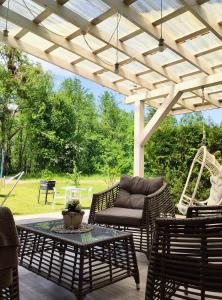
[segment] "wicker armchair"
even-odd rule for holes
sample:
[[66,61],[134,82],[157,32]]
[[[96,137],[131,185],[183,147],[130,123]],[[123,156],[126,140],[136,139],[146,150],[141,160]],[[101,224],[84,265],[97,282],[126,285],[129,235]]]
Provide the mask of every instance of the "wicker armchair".
[[17,269],[18,263],[17,256],[18,238],[13,217],[11,212],[8,208],[4,207],[0,207],[0,300],[19,300],[19,294],[18,271],[18,267]]
[[221,253],[222,245],[222,216],[205,217],[186,219],[157,219],[156,224],[149,264],[145,300],[182,299],[197,299],[201,300],[206,299],[222,299],[222,287],[221,283],[222,273],[222,257]]
[[98,224],[114,228],[131,232],[133,234],[135,247],[136,251],[143,252],[149,257],[149,254],[152,242],[152,235],[155,219],[161,215],[161,213],[174,215],[174,208],[170,198],[168,187],[166,183],[165,183],[155,192],[149,195],[144,196],[143,200],[144,206],[140,209],[130,209],[115,206],[120,193],[121,187],[120,182],[109,189],[93,195],[89,218],[88,222],[92,224]]

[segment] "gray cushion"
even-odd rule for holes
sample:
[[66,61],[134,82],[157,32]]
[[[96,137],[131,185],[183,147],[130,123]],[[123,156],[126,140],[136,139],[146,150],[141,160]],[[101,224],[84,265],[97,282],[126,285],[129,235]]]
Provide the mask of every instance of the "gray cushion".
[[95,221],[96,223],[112,225],[120,225],[137,226],[135,227],[140,226],[141,221],[142,217],[142,210],[136,209],[131,209],[116,207],[112,207],[96,213],[95,216]]
[[141,194],[132,194],[127,191],[123,189],[120,189],[120,190],[115,201],[114,206],[118,207],[134,209],[143,209],[144,203],[144,199],[145,195]]
[[124,175],[122,175],[120,181],[120,188],[125,190],[132,194],[140,194],[147,195],[151,194],[155,192],[160,188],[162,187],[163,183],[163,177],[159,177],[148,179],[143,178],[138,176],[133,177]]

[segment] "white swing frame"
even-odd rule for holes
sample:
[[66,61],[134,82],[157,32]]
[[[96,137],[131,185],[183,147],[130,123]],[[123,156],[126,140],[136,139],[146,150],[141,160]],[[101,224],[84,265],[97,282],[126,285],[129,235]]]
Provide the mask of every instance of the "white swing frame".
[[[197,152],[192,163],[186,182],[178,204],[177,205],[178,208],[181,213],[185,215],[189,206],[194,205],[207,205],[207,200],[201,201],[200,201],[195,198],[197,193],[200,182],[204,169],[205,168],[209,171],[211,175],[215,176],[219,175],[222,169],[222,167],[213,154],[209,153],[209,152],[206,147],[207,146],[201,146]],[[188,195],[187,191],[190,181],[193,170],[197,162],[201,165],[195,186],[191,196],[189,195]]]

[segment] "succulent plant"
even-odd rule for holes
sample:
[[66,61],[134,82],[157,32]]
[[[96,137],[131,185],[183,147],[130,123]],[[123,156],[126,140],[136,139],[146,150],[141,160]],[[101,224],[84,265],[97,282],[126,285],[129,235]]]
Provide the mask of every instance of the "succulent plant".
[[71,200],[73,201],[69,201],[66,206],[64,210],[63,209],[62,214],[66,214],[70,212],[75,212],[83,215],[85,213],[81,208],[81,206],[78,200]]

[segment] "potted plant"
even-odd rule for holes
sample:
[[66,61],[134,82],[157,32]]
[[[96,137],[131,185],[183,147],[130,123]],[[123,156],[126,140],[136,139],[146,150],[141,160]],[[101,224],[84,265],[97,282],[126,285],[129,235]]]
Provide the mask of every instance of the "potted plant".
[[84,213],[85,213],[81,208],[80,204],[78,200],[75,200],[68,202],[65,209],[62,211],[64,222],[64,227],[67,229],[78,229],[82,221]]

